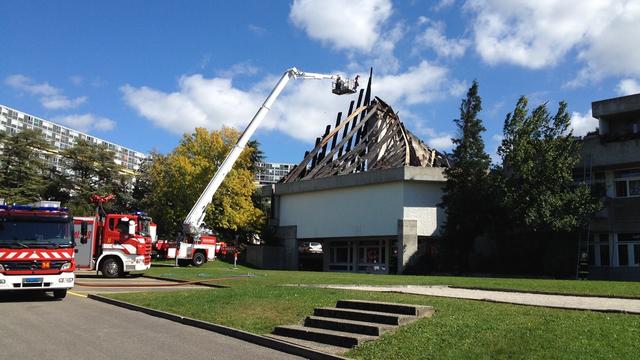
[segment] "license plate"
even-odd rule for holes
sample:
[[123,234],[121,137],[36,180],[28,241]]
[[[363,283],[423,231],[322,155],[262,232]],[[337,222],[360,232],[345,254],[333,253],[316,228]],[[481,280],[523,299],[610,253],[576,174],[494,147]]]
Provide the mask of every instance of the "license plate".
[[22,281],[25,283],[41,283],[43,282],[43,278],[26,278]]

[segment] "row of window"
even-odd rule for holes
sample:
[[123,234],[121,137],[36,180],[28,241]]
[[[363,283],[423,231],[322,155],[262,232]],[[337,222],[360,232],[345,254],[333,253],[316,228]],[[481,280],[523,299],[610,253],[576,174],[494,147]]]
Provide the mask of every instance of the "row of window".
[[590,248],[589,258],[592,265],[601,266],[626,267],[631,266],[640,266],[640,233],[620,233],[614,234],[598,233],[593,236],[593,244]]
[[[2,109],[0,106],[0,114],[5,115],[7,125],[18,128],[22,125],[22,128],[27,128],[32,129],[31,125],[44,130],[45,136],[49,134],[53,138],[67,144],[72,144],[73,140],[72,138],[79,138],[98,144],[105,144],[110,149],[114,151],[132,156],[137,156],[142,157],[144,156],[137,155],[135,151],[122,147],[116,145],[103,140],[98,139],[88,135],[82,134],[47,121],[46,121],[24,114],[21,119],[18,112],[8,109],[7,112],[2,113]],[[23,124],[14,124],[11,119],[17,120],[17,122]],[[5,120],[1,122],[5,125]]]
[[640,169],[630,169],[632,170],[617,171],[614,173],[615,183],[615,189],[616,197],[631,197],[640,196]]

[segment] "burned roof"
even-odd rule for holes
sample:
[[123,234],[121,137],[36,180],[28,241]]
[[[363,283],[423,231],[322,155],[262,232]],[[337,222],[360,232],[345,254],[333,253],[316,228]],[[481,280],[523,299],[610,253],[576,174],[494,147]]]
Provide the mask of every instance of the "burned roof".
[[371,75],[366,90],[361,88],[354,111],[355,101],[351,101],[346,119],[342,120],[342,112],[338,112],[335,127],[331,131],[331,125],[327,125],[323,136],[316,138],[315,148],[306,152],[304,158],[281,182],[288,183],[303,180],[408,166],[431,167],[449,167],[449,162],[445,154],[429,147],[413,134],[407,130],[391,107],[376,96],[371,102]]

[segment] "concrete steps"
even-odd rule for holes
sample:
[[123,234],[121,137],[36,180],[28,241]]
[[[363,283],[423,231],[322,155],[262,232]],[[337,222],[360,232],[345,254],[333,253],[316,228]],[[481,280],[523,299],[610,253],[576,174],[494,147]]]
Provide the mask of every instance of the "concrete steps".
[[375,340],[385,332],[394,330],[399,326],[415,321],[423,317],[430,317],[434,312],[433,308],[428,306],[354,300],[339,300],[335,307],[324,307],[316,308],[313,315],[306,318],[302,325],[277,326],[273,332],[273,337],[317,350],[338,354],[358,345],[365,341]]

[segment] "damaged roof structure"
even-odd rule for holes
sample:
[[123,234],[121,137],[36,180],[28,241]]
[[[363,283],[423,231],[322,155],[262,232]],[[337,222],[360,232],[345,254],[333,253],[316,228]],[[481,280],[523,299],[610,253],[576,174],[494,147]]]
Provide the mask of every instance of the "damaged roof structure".
[[446,155],[428,146],[406,129],[398,116],[389,105],[377,97],[371,100],[372,69],[365,89],[360,89],[357,102],[352,100],[345,120],[342,111],[338,113],[333,131],[328,124],[323,135],[317,138],[313,150],[305,152],[304,159],[280,182],[287,183],[324,177],[408,166],[425,167],[449,167],[449,161]]
[[[338,113],[335,123],[327,126],[311,151],[306,152],[303,160],[278,183],[262,187],[260,196],[269,197],[270,210],[269,221],[277,245],[271,248],[249,247],[246,260],[256,267],[374,273],[402,273],[420,257],[418,245],[419,239],[423,250],[435,244],[446,215],[439,205],[446,180],[443,169],[450,165],[446,155],[426,145],[404,127],[397,113],[384,101],[371,95],[371,74],[366,89],[359,89],[357,101],[351,101],[345,117]],[[300,252],[300,245],[310,241],[322,243],[322,253],[311,259],[307,254]]]

